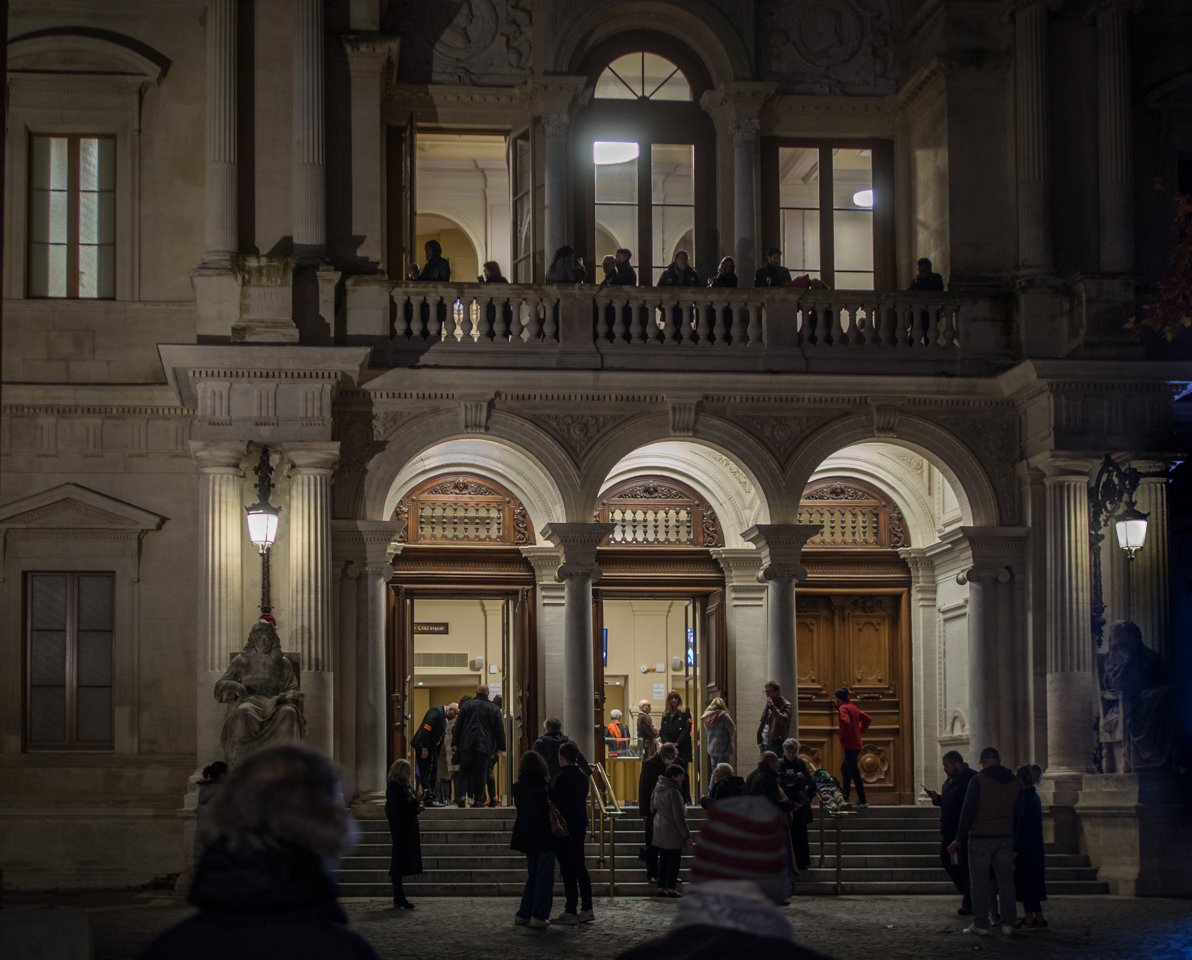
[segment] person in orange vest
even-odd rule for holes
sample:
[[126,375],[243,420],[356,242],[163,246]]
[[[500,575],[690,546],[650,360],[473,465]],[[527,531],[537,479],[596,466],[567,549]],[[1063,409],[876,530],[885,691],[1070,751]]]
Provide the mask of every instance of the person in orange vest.
[[606,726],[606,743],[613,755],[620,755],[628,746],[628,730],[622,720],[622,711],[614,708],[610,714],[610,721]]

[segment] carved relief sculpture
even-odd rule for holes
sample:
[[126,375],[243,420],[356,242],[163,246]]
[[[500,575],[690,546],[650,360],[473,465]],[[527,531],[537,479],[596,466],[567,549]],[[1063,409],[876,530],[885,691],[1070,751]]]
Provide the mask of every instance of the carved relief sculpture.
[[1126,773],[1170,768],[1177,755],[1178,723],[1175,706],[1178,681],[1174,681],[1162,657],[1144,644],[1138,626],[1129,621],[1118,621],[1109,629],[1108,654],[1098,655],[1100,666],[1102,716],[1100,726],[1100,738],[1106,753],[1106,772]]
[[467,0],[438,4],[400,0],[389,5],[384,32],[399,34],[403,40],[399,69],[400,78],[413,83],[484,85],[508,84],[529,73],[532,44],[532,17],[530,0]]

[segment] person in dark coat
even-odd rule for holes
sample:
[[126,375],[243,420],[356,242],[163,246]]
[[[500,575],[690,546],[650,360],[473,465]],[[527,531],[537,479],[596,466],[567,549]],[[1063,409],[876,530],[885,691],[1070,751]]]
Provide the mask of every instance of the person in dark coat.
[[424,246],[424,251],[426,263],[420,272],[417,279],[421,281],[436,282],[450,282],[451,276],[450,262],[442,256],[441,244],[436,240],[432,239],[427,241]]
[[779,773],[779,764],[777,754],[767,750],[762,756],[755,770],[750,774],[745,783],[745,796],[761,796],[767,798],[777,806],[783,809],[783,798],[780,792]]
[[[540,754],[546,761],[552,782],[559,773],[561,768],[558,759],[558,752],[561,744],[574,742],[562,732],[562,723],[558,718],[550,717],[544,723],[545,733],[534,742],[531,749]],[[591,771],[590,766],[581,752],[576,763],[584,777],[590,777]]]
[[230,769],[225,761],[215,761],[202,770],[203,779],[199,781],[196,811],[196,827],[193,851],[193,864],[196,869],[201,860],[204,849],[212,837],[212,829],[210,818],[213,800],[217,795]]
[[738,284],[738,278],[735,272],[735,262],[733,258],[726,256],[720,262],[716,275],[708,280],[708,288],[736,288]]
[[789,269],[781,265],[782,252],[779,247],[771,247],[767,252],[767,262],[755,272],[754,287],[781,287],[791,281],[791,274]]
[[1049,925],[1042,912],[1041,902],[1047,899],[1045,883],[1045,853],[1041,801],[1035,789],[1043,772],[1039,765],[1021,765],[1015,773],[1023,786],[1014,814],[1014,880],[1016,899],[1023,903],[1024,916],[1015,926],[1020,929],[1046,929]]
[[940,831],[941,835],[940,862],[962,896],[962,902],[957,912],[963,916],[971,915],[971,896],[969,875],[967,843],[962,843],[957,855],[958,862],[954,864],[947,848],[956,838],[960,820],[960,816],[969,783],[978,772],[967,765],[959,751],[948,751],[942,758],[943,769],[947,778],[940,792],[926,790],[933,804],[941,808]]
[[444,706],[432,707],[428,710],[411,740],[411,746],[415,754],[418,774],[417,781],[429,806],[446,806],[437,797],[437,784],[438,758],[446,736],[448,722],[453,721],[458,716],[459,708],[458,704],[452,703]]
[[675,744],[678,752],[676,762],[684,767],[685,775],[681,785],[684,803],[690,805],[691,801],[690,789],[686,773],[692,761],[692,716],[689,710],[683,707],[682,697],[676,689],[667,694],[666,709],[660,721],[660,736],[663,741]]
[[683,287],[702,286],[702,283],[696,271],[689,264],[689,257],[686,251],[680,250],[675,253],[675,259],[663,273],[658,282],[657,286],[678,286]]
[[488,261],[483,264],[482,273],[477,279],[482,283],[509,283],[508,279],[503,274],[500,265],[497,261]]
[[410,782],[410,763],[404,759],[398,759],[390,769],[387,781],[385,810],[392,841],[390,871],[395,909],[412,909],[416,906],[409,902],[404,895],[402,877],[421,874],[422,870],[418,816],[423,810],[423,789],[419,787],[416,794]]
[[609,285],[637,286],[637,273],[631,265],[632,254],[630,250],[625,248],[619,248],[615,255],[615,277],[609,281]]
[[713,781],[708,795],[701,798],[700,805],[705,808],[720,800],[738,796],[743,796],[745,792],[745,779],[735,775],[732,766],[727,763],[723,762],[716,765],[713,771]]
[[576,257],[574,249],[568,245],[564,245],[556,250],[548,268],[546,282],[550,284],[569,283],[583,283],[586,276],[586,269],[582,258]]
[[658,780],[670,765],[676,762],[677,749],[674,743],[662,743],[655,754],[642,762],[639,778],[638,801],[639,815],[644,820],[645,828],[646,869],[648,881],[653,882],[658,878],[658,850],[653,844],[653,815],[650,805],[650,800]]
[[800,871],[810,869],[811,859],[808,832],[808,826],[812,823],[814,815],[811,803],[811,794],[813,787],[810,770],[806,762],[798,754],[800,743],[789,737],[783,744],[784,755],[779,759],[778,770],[779,785],[789,802],[796,805],[790,812],[789,823],[791,840],[796,866]]
[[944,291],[944,284],[942,275],[932,271],[932,261],[924,256],[917,261],[917,272],[908,289],[912,291]]
[[547,765],[541,755],[531,750],[521,757],[517,779],[512,788],[516,817],[509,846],[527,857],[527,878],[514,923],[540,929],[548,927],[553,894],[555,853],[555,839],[551,831],[549,807],[550,795]]
[[559,773],[552,780],[552,798],[558,811],[567,824],[569,835],[566,839],[556,838],[556,853],[564,886],[566,899],[564,912],[551,922],[566,925],[572,925],[594,921],[591,881],[585,864],[584,841],[589,822],[587,807],[590,781],[577,764],[580,753],[577,745],[569,741],[558,746]]
[[481,683],[476,689],[476,696],[462,706],[454,724],[452,749],[457,752],[460,759],[460,777],[464,787],[457,798],[457,807],[466,807],[466,797],[470,796],[475,807],[484,805],[489,758],[504,752],[506,748],[505,731],[500,708],[489,700],[489,686]]
[[347,928],[347,919],[338,902],[339,891],[330,871],[350,846],[350,820],[345,811],[339,780],[328,759],[312,749],[294,743],[259,750],[243,759],[228,778],[213,804],[212,819],[217,836],[205,851],[187,898],[199,911],[165,931],[140,955],[142,960],[257,960],[268,958],[340,957],[356,960],[379,960],[379,956],[361,936]]

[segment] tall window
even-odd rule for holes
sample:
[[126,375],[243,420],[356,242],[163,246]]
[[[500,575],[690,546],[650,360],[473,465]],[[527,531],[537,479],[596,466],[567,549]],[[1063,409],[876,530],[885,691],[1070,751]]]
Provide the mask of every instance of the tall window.
[[657,277],[669,267],[679,249],[686,250],[690,265],[695,266],[694,233],[694,147],[690,144],[656,144],[651,147],[653,217],[652,222],[652,259]]
[[113,637],[114,575],[110,573],[54,573],[28,573],[26,608],[26,663],[27,745],[32,749],[111,749],[113,745]]
[[618,248],[637,249],[639,180],[638,166],[641,152],[638,143],[628,142],[596,141],[593,145],[595,176],[596,258],[598,264],[605,256],[614,254]]
[[106,136],[53,136],[35,135],[31,138],[29,291],[31,297],[78,298],[115,298],[115,137]]
[[631,99],[669,101],[692,101],[691,87],[681,70],[672,62],[656,54],[638,51],[620,56],[608,64],[597,80],[594,97],[604,99]]

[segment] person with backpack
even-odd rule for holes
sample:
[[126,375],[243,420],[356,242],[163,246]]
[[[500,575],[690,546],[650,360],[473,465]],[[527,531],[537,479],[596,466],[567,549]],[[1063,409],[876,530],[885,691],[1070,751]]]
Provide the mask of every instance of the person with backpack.
[[842,687],[834,692],[833,705],[837,711],[839,722],[839,738],[844,754],[844,761],[841,768],[842,780],[842,793],[847,804],[850,792],[850,784],[855,782],[857,794],[857,807],[868,807],[863,781],[858,766],[858,758],[863,745],[862,736],[867,730],[872,722],[870,717],[851,702],[849,689]]

